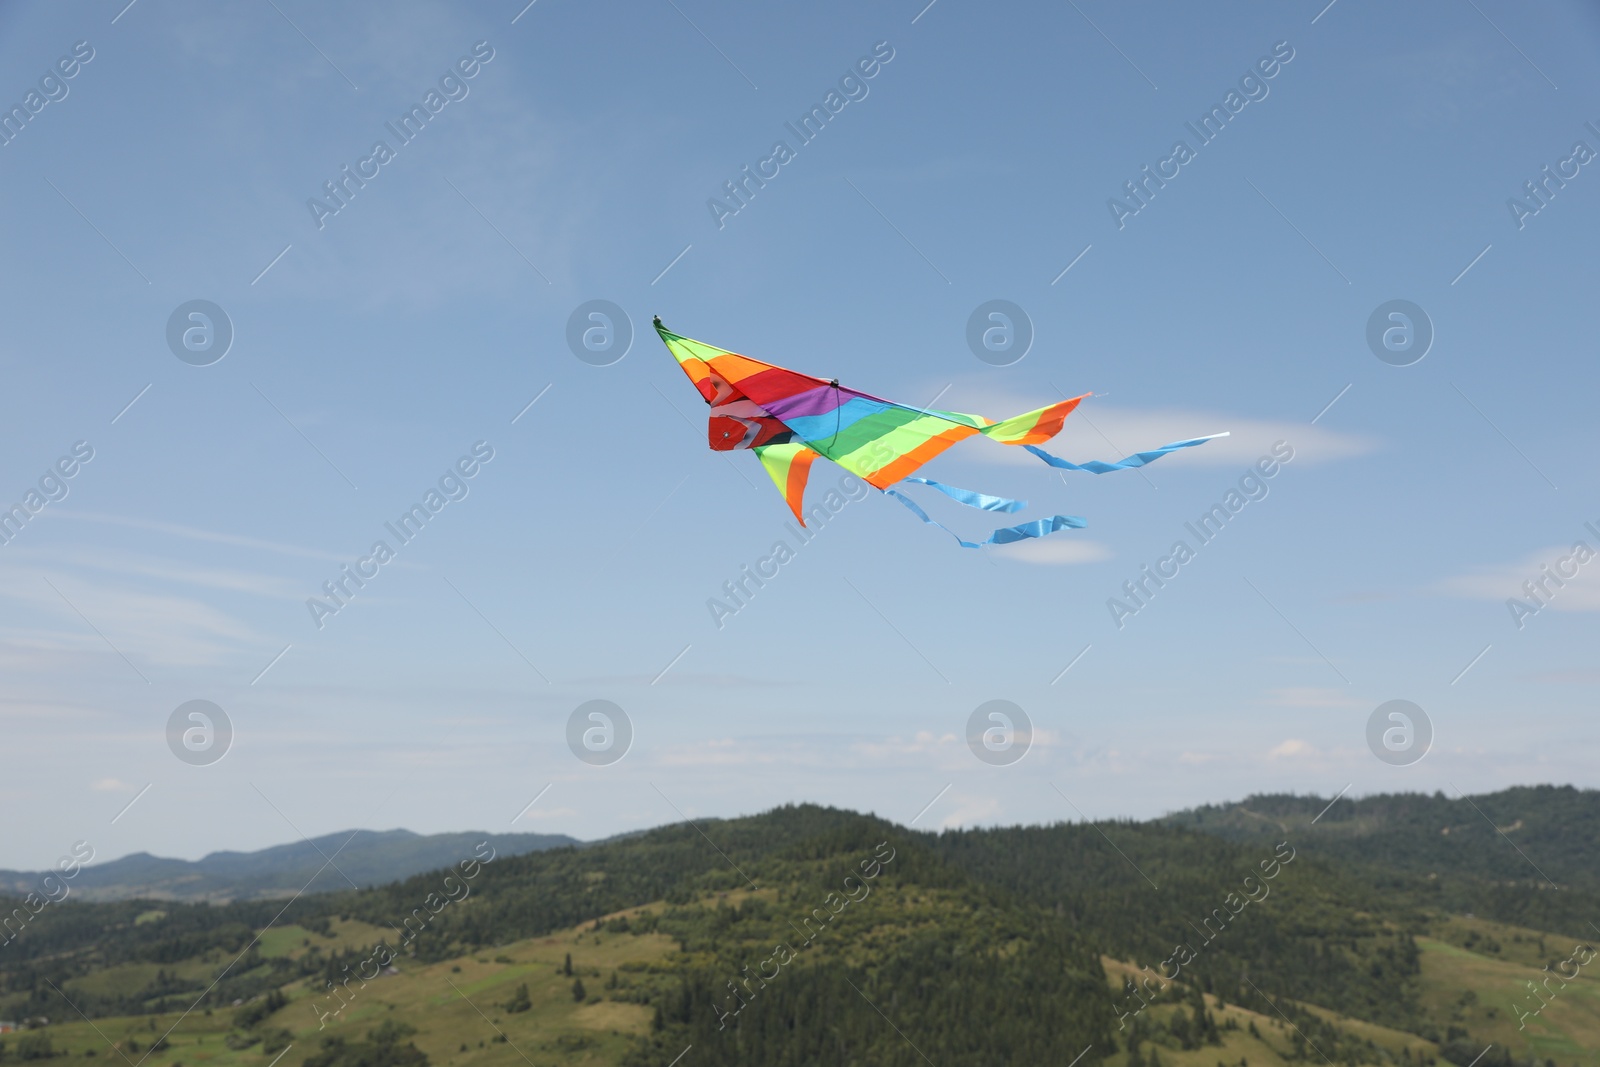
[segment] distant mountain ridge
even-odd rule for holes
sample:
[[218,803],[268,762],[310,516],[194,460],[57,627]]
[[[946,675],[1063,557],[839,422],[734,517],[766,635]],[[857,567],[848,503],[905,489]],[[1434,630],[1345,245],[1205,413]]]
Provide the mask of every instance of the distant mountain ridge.
[[1288,835],[1328,857],[1349,862],[1379,862],[1394,870],[1424,876],[1468,876],[1508,883],[1530,883],[1600,891],[1600,792],[1567,786],[1516,786],[1479,796],[1408,793],[1337,799],[1283,794],[1254,795],[1236,803],[1205,805],[1172,814],[1160,821],[1239,842],[1277,841]]
[[[140,898],[194,902],[216,902],[285,898],[300,892],[317,893],[382,885],[455,864],[471,855],[480,842],[488,841],[498,855],[509,856],[583,844],[578,839],[561,834],[455,832],[425,835],[399,829],[387,831],[349,830],[251,852],[217,851],[195,861],[159,857],[143,852],[84,867],[71,884],[74,898],[92,901],[114,901]],[[49,872],[0,871],[0,894],[35,892]]]
[[1483,795],[1381,794],[1354,799],[1280,794],[1251,796],[1240,802],[1198,807],[1166,816],[1163,823],[1247,845],[1289,839],[1312,856],[1361,875],[1372,887],[1407,891],[1437,907],[1579,936],[1596,930],[1595,917],[1600,914],[1600,791],[1562,785],[1516,786]]
[[[195,864],[128,856],[122,874],[161,881],[172,868],[208,867],[208,879],[289,883],[230,903],[129,900],[12,907],[0,958],[0,1016],[35,1024],[13,1047],[35,1059],[159,1029],[162,1017],[185,1012],[192,1025],[170,1031],[196,1063],[202,1038],[211,1067],[249,1067],[291,1047],[323,1045],[299,1067],[521,1067],[520,1049],[473,1057],[490,1009],[534,1051],[602,1067],[672,1067],[692,1047],[697,1067],[786,1067],[803,1064],[968,1067],[1002,1063],[1074,1063],[1082,1067],[1302,1067],[1316,1063],[1397,1067],[1591,1067],[1600,1041],[1600,996],[1572,981],[1600,945],[1600,791],[1522,786],[1487,795],[1257,796],[1156,819],[922,831],[854,812],[802,803],[739,818],[677,823],[600,842],[511,854],[529,835],[356,834],[348,881],[391,876],[399,853],[421,866],[438,860],[418,842],[437,843],[458,877],[436,868],[361,890],[328,871],[310,893],[285,901],[347,834],[251,854],[219,853]],[[366,1021],[392,1010],[416,1031],[417,1056],[379,1059],[379,1031],[320,1034],[348,996]],[[395,973],[369,990],[359,968],[398,959]],[[498,844],[493,862],[461,864],[484,839]],[[555,1005],[577,1012],[564,1036],[549,1029]],[[486,996],[466,1002],[452,975]]]

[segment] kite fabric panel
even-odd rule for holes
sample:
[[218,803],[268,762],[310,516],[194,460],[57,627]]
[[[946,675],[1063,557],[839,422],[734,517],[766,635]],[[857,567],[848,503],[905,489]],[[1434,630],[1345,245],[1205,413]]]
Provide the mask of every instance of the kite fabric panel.
[[[952,487],[914,475],[919,468],[962,440],[981,435],[1006,445],[1021,446],[1052,467],[1096,473],[1139,467],[1173,451],[1198,445],[1222,434],[1176,442],[1114,462],[1071,463],[1036,447],[1056,435],[1087,393],[997,422],[980,415],[908,406],[672,333],[655,319],[657,333],[710,408],[707,440],[712,451],[753,450],[798,520],[804,525],[804,494],[812,464],[820,455],[902,502],[925,522],[950,532],[892,485],[906,481],[926,485],[961,503],[981,510],[1013,512],[1026,507],[1025,502]],[[1083,518],[1059,515],[994,531],[986,541],[972,542],[951,533],[963,547],[1003,544],[1085,526]]]

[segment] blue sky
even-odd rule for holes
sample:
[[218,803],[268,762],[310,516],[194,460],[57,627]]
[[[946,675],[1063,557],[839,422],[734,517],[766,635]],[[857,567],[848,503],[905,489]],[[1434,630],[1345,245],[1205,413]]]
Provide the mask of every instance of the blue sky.
[[[1487,790],[1531,780],[1596,784],[1595,561],[1517,624],[1505,602],[1582,540],[1599,549],[1591,314],[1598,175],[1583,164],[1539,206],[1523,187],[1599,141],[1596,13],[1582,4],[1304,2],[1147,8],[1109,3],[739,5],[704,2],[315,5],[289,0],[226,6],[117,0],[0,11],[0,98],[53,95],[0,150],[7,416],[0,425],[0,499],[17,504],[80,440],[94,453],[0,551],[3,867],[41,867],[84,839],[104,858],[140,849],[189,857],[359,826],[604,833],[812,799],[928,826],[1140,816],[1259,791]],[[1133,472],[1065,475],[985,440],[953,449],[923,473],[1090,521],[1023,550],[968,552],[877,493],[850,503],[720,630],[706,603],[786,535],[787,511],[751,456],[708,452],[702,403],[648,329],[652,313],[678,332],[880,395],[1001,417],[1092,389],[1053,451],[1082,461],[1226,429],[1232,436]],[[320,630],[305,604],[480,441],[494,452],[452,501]],[[1295,457],[1119,629],[1108,605],[1281,440]],[[565,743],[568,716],[589,699],[614,700],[632,720],[632,750],[607,767],[580,763]],[[1417,702],[1436,735],[1426,759],[1392,767],[1367,750],[1367,718],[1390,698]],[[168,751],[167,719],[193,698],[224,707],[236,736],[221,762],[190,767]],[[1021,305],[1036,333],[1025,359],[993,367],[967,348],[967,317],[991,298]],[[967,750],[967,717],[994,698],[1016,702],[1035,726],[1023,760],[991,767]],[[568,317],[597,298],[625,308],[635,340],[620,362],[594,367],[567,348]],[[1397,298],[1420,305],[1436,335],[1420,362],[1394,367],[1367,347],[1368,317]],[[225,358],[194,367],[168,349],[167,319],[193,299],[219,304],[235,332]],[[706,203],[783,138],[795,156],[722,225]],[[786,130],[875,50],[888,56],[810,144]],[[1194,155],[1131,216],[1107,203],[1183,139]],[[331,216],[307,205],[381,139],[394,155]],[[432,89],[451,96],[409,144],[386,129]],[[1207,145],[1187,129],[1233,91],[1251,95]],[[971,538],[997,524],[939,498],[928,508]],[[840,473],[819,463],[814,494]]]

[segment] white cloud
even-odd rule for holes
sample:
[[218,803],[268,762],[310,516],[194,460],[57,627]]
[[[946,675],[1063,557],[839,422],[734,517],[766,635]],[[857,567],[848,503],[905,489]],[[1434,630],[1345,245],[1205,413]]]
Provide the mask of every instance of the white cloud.
[[757,745],[737,742],[733,739],[721,739],[687,745],[672,746],[656,760],[661,766],[682,767],[725,767],[775,763],[777,758],[774,753],[762,751]]
[[1547,671],[1523,675],[1528,680],[1544,684],[1573,685],[1600,685],[1600,670],[1589,668]]
[[224,592],[242,593],[269,599],[295,601],[303,600],[306,593],[303,585],[278,576],[226,567],[203,566],[193,561],[174,561],[155,556],[103,548],[94,550],[65,548],[53,548],[45,552],[37,552],[21,557],[61,566],[96,570],[127,577],[154,579],[162,583],[178,583]]
[[190,667],[224,662],[241,647],[269,647],[272,641],[223,612],[196,599],[164,593],[149,592],[101,580],[91,582],[74,575],[54,572],[44,576],[17,568],[0,568],[1,595],[57,622],[53,632],[32,624],[32,640],[56,651],[104,651],[105,642],[135,662],[168,666]]
[[1296,739],[1288,739],[1269,751],[1268,756],[1274,759],[1299,757],[1313,754],[1315,750],[1307,741]]
[[[1293,450],[1294,464],[1328,462],[1369,454],[1381,446],[1375,439],[1311,424],[1309,411],[1304,419],[1274,419],[1198,409],[1133,409],[1106,404],[1090,396],[1068,417],[1060,434],[1042,447],[1059,457],[1078,463],[1092,459],[1113,461],[1172,442],[1226,432],[1228,436],[1160,458],[1159,467],[1243,467],[1270,453],[1278,441],[1286,442]],[[941,399],[940,408],[973,412],[1000,419],[1045,405],[1060,397],[1045,395],[1020,396],[962,384]],[[974,458],[1007,465],[1038,465],[1041,461],[1019,447],[972,447],[969,452]]]
[[1133,452],[1150,449],[1178,440],[1226,432],[1229,436],[1161,458],[1162,466],[1245,466],[1268,454],[1280,440],[1293,449],[1293,463],[1324,462],[1367,454],[1377,449],[1377,443],[1368,438],[1327,429],[1300,421],[1267,419],[1213,412],[1172,409],[1143,411],[1111,407],[1099,408],[1087,400],[1069,419],[1055,442],[1063,449],[1110,449],[1117,454],[1094,458],[1118,459]]
[[[101,715],[99,710],[53,697],[8,694],[0,697],[0,720],[31,720],[54,726],[70,720],[77,724]],[[20,674],[28,669],[38,670],[39,662],[36,656],[11,656],[3,638],[0,636],[0,668]],[[73,729],[80,732],[82,725],[75,725]],[[18,724],[14,723],[9,727],[14,731]],[[73,667],[82,666],[74,662]]]
[[1364,706],[1364,702],[1356,699],[1338,689],[1313,687],[1288,687],[1269,690],[1264,702],[1275,706],[1299,708],[1339,708]]
[[995,547],[992,552],[1003,557],[1026,563],[1044,565],[1070,565],[1097,562],[1111,558],[1112,554],[1108,548],[1099,542],[1075,539],[1068,535],[1063,535],[1056,538],[1029,540]]
[[52,521],[67,520],[115,525],[167,534],[187,539],[280,554],[339,562],[344,558],[334,553],[233,534],[216,532],[181,524],[142,518],[69,510],[58,512],[46,512],[42,517]]
[[1294,451],[1294,462],[1325,462],[1367,454],[1379,447],[1371,439],[1286,419],[1261,419],[1212,411],[1158,410],[1138,411],[1125,408],[1100,408],[1085,400],[1072,415],[1047,451],[1079,463],[1085,458],[1113,460],[1180,440],[1225,432],[1227,436],[1161,458],[1162,466],[1217,467],[1247,466],[1273,451],[1278,442],[1286,442]]
[[[1531,600],[1523,584],[1532,582],[1540,600],[1553,610],[1571,612],[1600,611],[1600,559],[1596,559],[1591,548],[1587,555],[1587,562],[1580,563],[1573,544],[1542,549],[1515,561],[1475,568],[1466,573],[1445,578],[1433,587],[1434,591],[1467,599],[1502,602],[1513,597],[1533,606],[1538,602]],[[1571,577],[1564,577],[1563,572],[1577,572]],[[1556,575],[1555,579],[1547,579],[1547,575]]]
[[938,752],[955,753],[961,751],[962,739],[951,731],[938,735],[928,731],[920,731],[910,738],[894,736],[870,740],[860,740],[851,745],[851,749],[874,763],[897,757],[913,756]]

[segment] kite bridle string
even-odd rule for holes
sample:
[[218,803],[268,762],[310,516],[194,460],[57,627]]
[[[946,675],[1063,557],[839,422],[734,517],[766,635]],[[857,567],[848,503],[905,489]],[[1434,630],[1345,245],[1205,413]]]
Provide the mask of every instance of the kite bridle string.
[[841,427],[842,414],[839,399],[839,384],[837,379],[833,379],[830,383],[835,392],[836,411],[836,426],[832,436],[829,442],[830,449],[835,442]]

